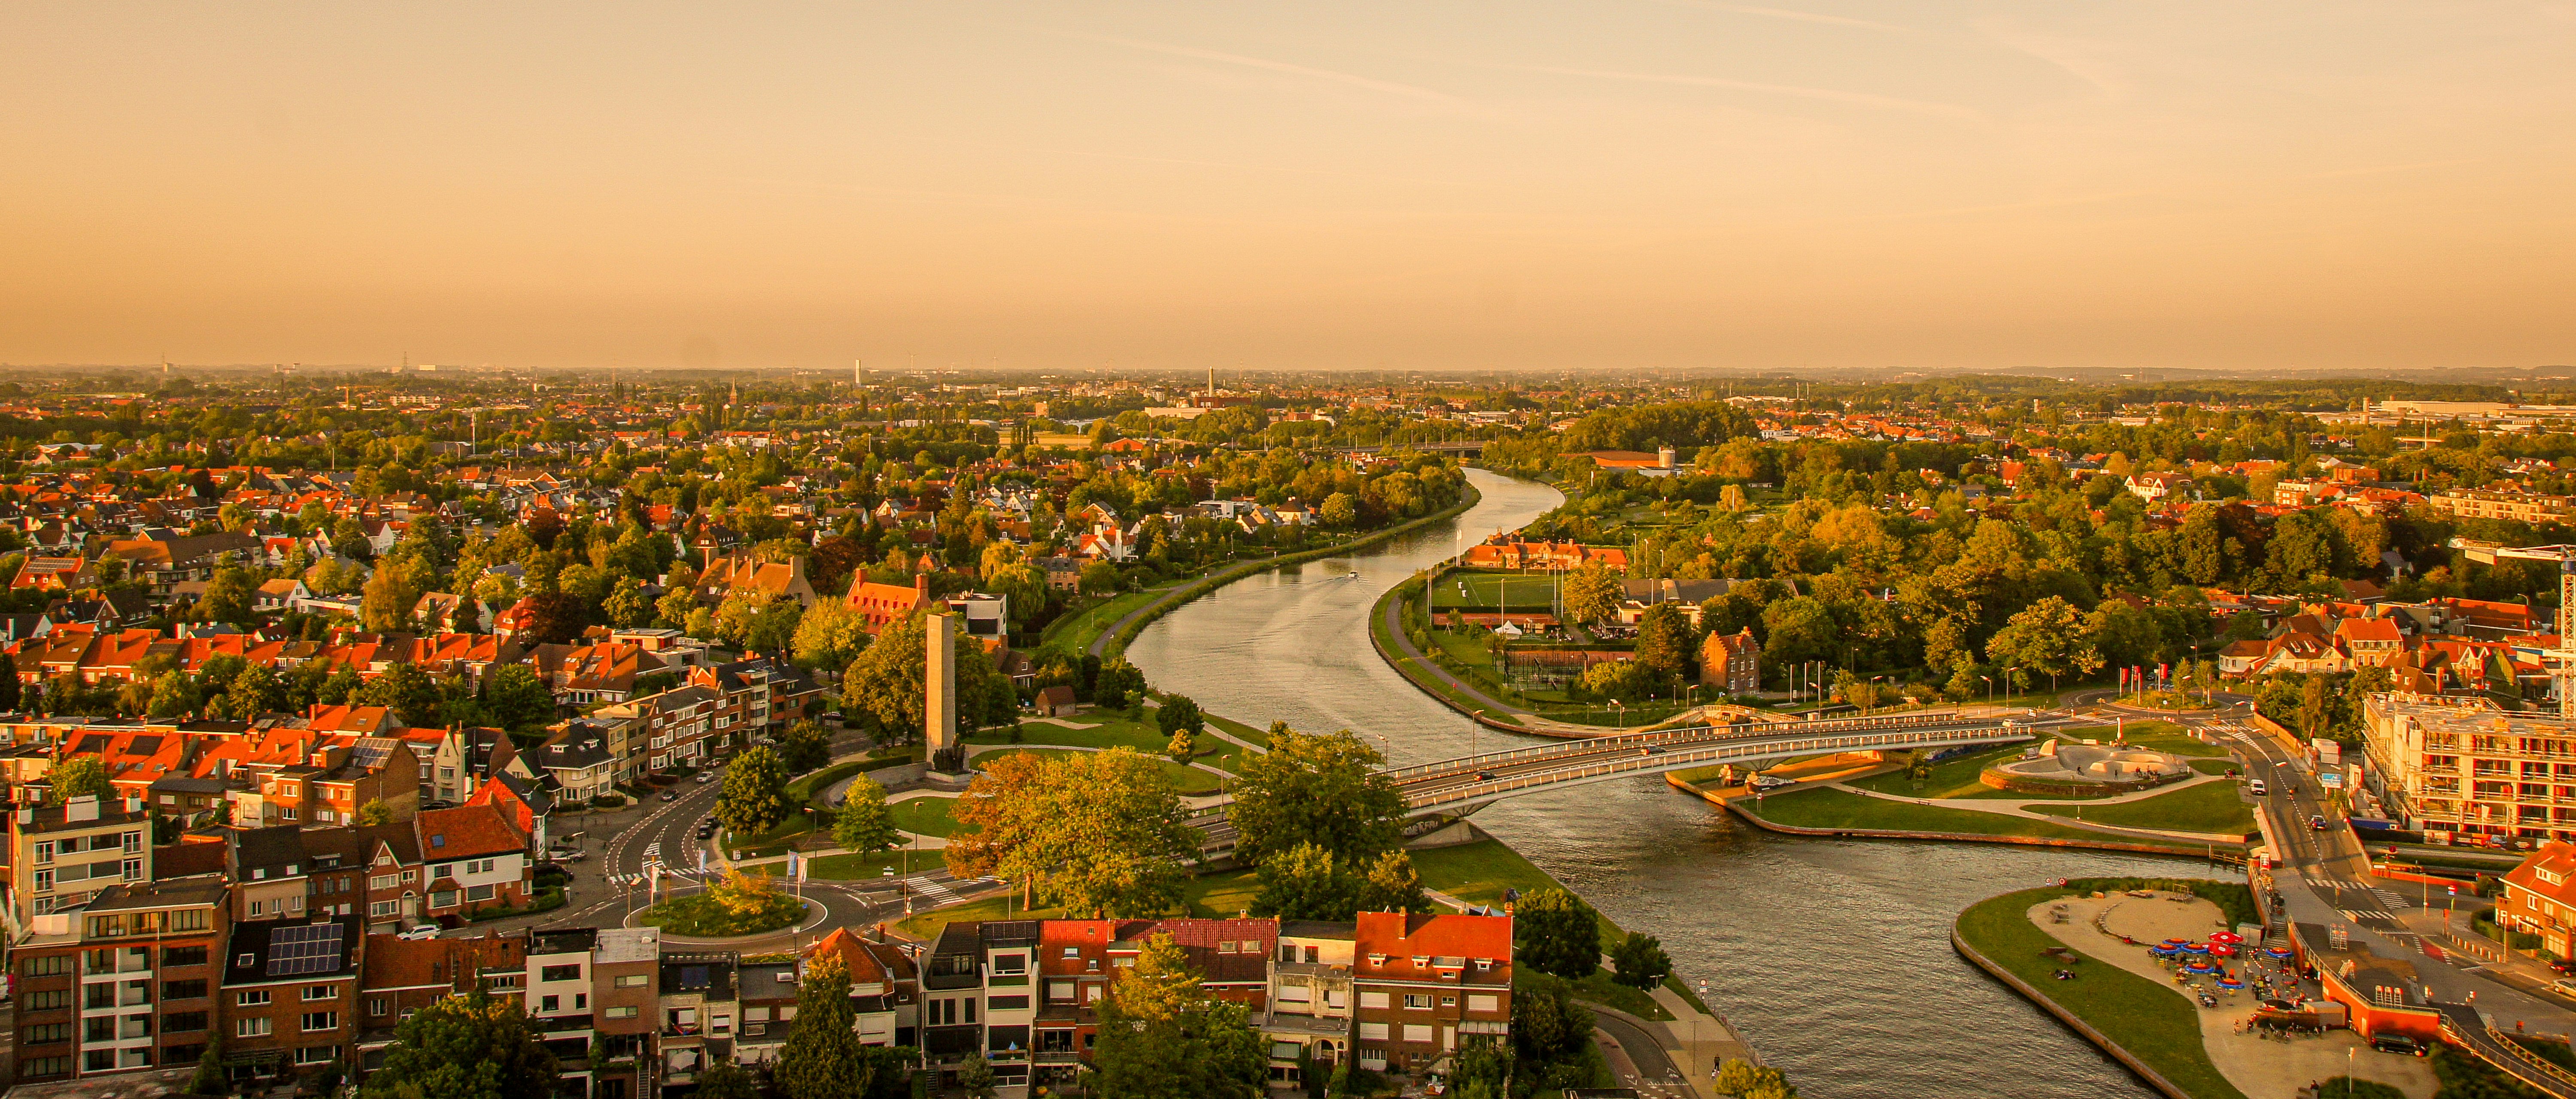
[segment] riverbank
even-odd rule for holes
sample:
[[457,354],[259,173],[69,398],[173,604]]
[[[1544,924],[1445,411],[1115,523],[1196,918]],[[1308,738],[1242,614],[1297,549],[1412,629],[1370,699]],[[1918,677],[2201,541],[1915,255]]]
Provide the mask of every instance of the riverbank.
[[1679,772],[1666,774],[1667,785],[1701,798],[1753,826],[1775,834],[1816,838],[1848,838],[1996,844],[2206,858],[2215,853],[2241,854],[2243,841],[2187,841],[2150,835],[2122,838],[2112,830],[2096,830],[2024,816],[1916,804],[1893,798],[1875,797],[1827,784],[1812,784],[1755,799],[1746,792],[1729,794],[1685,778]]
[[1293,552],[1259,560],[1238,563],[1184,583],[1153,589],[1158,594],[1129,609],[1096,632],[1085,626],[1068,631],[1062,639],[1075,641],[1075,650],[1109,659],[1120,655],[1145,627],[1174,609],[1230,583],[1271,570],[1329,557],[1359,552],[1431,524],[1455,518],[1481,502],[1481,492],[1472,484],[1463,485],[1459,501],[1438,511],[1329,546]]

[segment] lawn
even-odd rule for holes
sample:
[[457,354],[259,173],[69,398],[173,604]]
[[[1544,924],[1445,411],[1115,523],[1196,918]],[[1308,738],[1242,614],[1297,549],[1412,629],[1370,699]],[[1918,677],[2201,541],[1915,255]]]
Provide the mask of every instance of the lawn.
[[790,806],[820,805],[820,794],[833,784],[870,766],[870,762],[865,760],[851,760],[833,764],[790,781],[785,790],[785,799]]
[[768,830],[747,835],[738,835],[729,830],[719,831],[721,849],[734,857],[746,859],[768,857],[783,854],[814,830],[813,817],[801,812],[791,812],[789,818]]
[[[2134,801],[2081,808],[2080,815],[2084,821],[2119,827],[2143,828],[2239,835],[2254,828],[2251,808],[2240,799],[2238,783],[2220,779]],[[2078,808],[2041,802],[2022,806],[2031,811],[2060,816],[2078,816]]]
[[[1064,720],[1089,727],[1076,729],[1047,720],[1025,720],[1018,725],[1019,739],[1015,741],[1009,728],[984,729],[964,738],[970,743],[1050,745],[1097,748],[1127,746],[1147,755],[1165,759],[1169,738],[1160,731],[1149,709],[1142,719],[1131,719],[1117,711],[1091,711]],[[1212,735],[1201,735],[1193,760],[1233,773],[1237,759],[1246,749]]]
[[2101,841],[2119,838],[2092,831],[2025,818],[1885,800],[1823,787],[1817,787],[1764,798],[1759,804],[1735,803],[1770,821],[1796,827],[1869,829]]
[[946,837],[952,835],[958,827],[951,815],[956,799],[952,797],[925,796],[892,803],[888,805],[896,827],[901,830],[931,836]]
[[2026,912],[2033,905],[2071,892],[2054,888],[2020,891],[1983,901],[1962,913],[1955,926],[1963,939],[1981,954],[2106,1035],[2192,1095],[2206,1099],[2243,1099],[2243,1094],[2212,1065],[2201,1038],[2197,1009],[2178,992],[2080,953],[2074,980],[2053,980],[2052,974],[2067,964],[2042,954],[2041,950],[2064,945],[2031,922]]
[[[898,874],[905,873],[907,851],[896,850],[867,855],[847,854],[824,856],[813,859],[808,865],[808,873],[811,878],[838,880],[867,879],[883,876],[882,871],[891,868]],[[915,872],[937,868],[942,865],[942,856],[937,851],[924,851],[913,855],[911,864]]]
[[[1432,594],[1432,610],[1436,613],[1452,609],[1541,613],[1550,611],[1554,603],[1554,581],[1544,573],[1527,575],[1457,571],[1443,574]],[[1507,607],[1504,601],[1507,595],[1510,601]]]
[[1123,593],[1083,609],[1068,609],[1048,625],[1041,635],[1039,647],[1059,646],[1067,651],[1080,652],[1086,650],[1091,641],[1128,614],[1144,607],[1163,594],[1187,581],[1176,581],[1145,590]]
[[2027,742],[2017,742],[1990,750],[1974,752],[1933,764],[1928,782],[1918,791],[1903,770],[1852,781],[1849,785],[1892,795],[1938,799],[1977,797],[2004,793],[1983,785],[1978,776],[1988,765],[2017,758],[2028,746]]
[[[1211,772],[1174,763],[1166,757],[1154,754],[1153,761],[1166,777],[1171,780],[1177,792],[1185,796],[1194,796],[1214,793],[1222,788],[1223,778]],[[988,761],[1013,752],[1026,752],[1043,755],[1061,756],[1075,753],[1059,748],[1030,747],[1010,749],[1006,751],[980,753],[975,757],[978,767],[988,765]]]
[[2228,750],[2221,746],[2204,742],[2193,737],[2180,726],[2170,722],[2158,721],[2130,721],[2121,726],[2092,726],[2060,730],[2061,736],[2079,739],[2089,738],[2108,743],[2124,729],[2128,743],[2138,747],[2194,758],[2227,758]]
[[773,894],[768,903],[748,912],[734,912],[708,894],[701,892],[667,899],[648,908],[637,916],[638,922],[675,934],[694,937],[726,937],[755,934],[791,926],[803,917],[806,903],[784,894]]
[[1203,714],[1208,725],[1249,743],[1266,749],[1269,745],[1269,735],[1266,728],[1257,729],[1245,723],[1211,714]]

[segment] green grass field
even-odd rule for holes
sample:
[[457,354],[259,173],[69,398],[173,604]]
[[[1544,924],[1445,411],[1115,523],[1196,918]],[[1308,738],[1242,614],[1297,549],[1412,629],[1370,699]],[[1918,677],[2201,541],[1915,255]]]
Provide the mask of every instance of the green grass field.
[[[1154,710],[1145,710],[1143,720],[1131,720],[1116,711],[1087,712],[1064,720],[1089,728],[1070,728],[1050,720],[1024,720],[1018,725],[1019,741],[1012,741],[1010,729],[998,727],[980,731],[964,738],[968,743],[985,744],[1021,743],[1038,746],[1054,745],[1096,748],[1126,746],[1153,757],[1168,759],[1165,750],[1169,742],[1154,721]],[[1236,762],[1246,749],[1213,735],[1200,736],[1193,760],[1233,774]],[[1239,725],[1227,723],[1226,731],[1235,732]]]
[[[1157,767],[1173,784],[1175,790],[1185,796],[1196,796],[1215,793],[1221,789],[1224,779],[1211,772],[1174,763],[1156,753],[1152,758]],[[1075,754],[1067,749],[1039,747],[1021,747],[999,752],[980,753],[974,757],[976,767],[988,766],[990,761],[1013,752],[1025,752],[1050,756],[1062,756]]]
[[1128,614],[1141,609],[1166,592],[1180,586],[1187,581],[1175,581],[1144,590],[1123,593],[1081,608],[1070,609],[1048,624],[1040,636],[1039,647],[1057,647],[1077,653],[1086,650],[1090,642]]
[[[1929,779],[1920,790],[1916,790],[1904,771],[1897,771],[1852,781],[1849,785],[1892,795],[1933,799],[1970,798],[2004,794],[1979,782],[1979,775],[1987,766],[2016,758],[2029,746],[2027,742],[2016,742],[1989,750],[1970,753],[1934,764]],[[2025,798],[2029,795],[2003,795]]]
[[2065,889],[2038,889],[2005,894],[1970,907],[1957,919],[1957,931],[1972,948],[2097,1029],[2198,1099],[2244,1099],[2243,1094],[2215,1068],[2201,1039],[2197,1009],[2177,991],[2085,955],[2072,967],[2078,976],[2072,980],[2052,980],[2052,974],[2067,964],[2042,954],[2041,950],[2064,945],[2030,921],[2027,909],[2045,900],[2071,894]]
[[1519,574],[1462,571],[1445,573],[1434,588],[1431,608],[1436,613],[1453,609],[1545,613],[1553,606],[1556,595],[1555,580],[1545,573]]
[[952,797],[934,797],[926,796],[892,803],[889,808],[898,829],[925,835],[948,837],[956,831],[957,825],[951,815],[956,799]]
[[2103,841],[2121,838],[2038,820],[1959,809],[1917,805],[1819,787],[1764,798],[1759,804],[1738,803],[1767,820],[1786,825],[1813,828],[1846,828]]
[[[2240,799],[2237,782],[2220,780],[2124,803],[2083,807],[2080,811],[2081,820],[2111,826],[2239,835],[2254,828],[2252,810]],[[2024,804],[2026,810],[2064,817],[2078,816],[2078,808],[2044,803]]]

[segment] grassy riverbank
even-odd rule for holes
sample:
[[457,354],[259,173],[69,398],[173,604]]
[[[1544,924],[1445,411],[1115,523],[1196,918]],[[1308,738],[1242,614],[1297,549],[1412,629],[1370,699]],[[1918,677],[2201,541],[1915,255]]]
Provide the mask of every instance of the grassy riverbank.
[[1961,939],[1988,960],[2012,974],[2198,1099],[2246,1099],[2212,1063],[2201,1038],[2198,1008],[2174,990],[2079,952],[2073,980],[2054,980],[2051,974],[2068,965],[2041,952],[2065,946],[2028,919],[2028,909],[2042,902],[2087,891],[2093,886],[2077,881],[2082,888],[2044,888],[2008,893],[1973,905],[1958,917],[1955,927]]

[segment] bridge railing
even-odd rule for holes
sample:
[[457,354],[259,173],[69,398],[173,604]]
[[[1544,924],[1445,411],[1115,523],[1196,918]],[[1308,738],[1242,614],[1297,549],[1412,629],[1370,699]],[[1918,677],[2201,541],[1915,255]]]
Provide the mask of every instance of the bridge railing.
[[1918,728],[1981,721],[1954,712],[1821,720],[1786,723],[1690,726],[1665,730],[1633,732],[1480,754],[1392,770],[1386,773],[1399,783],[1449,772],[1483,770],[1493,765],[1534,762],[1551,756],[1577,756],[1609,748],[1717,742],[1731,739],[1788,734],[1808,736],[1850,731]]
[[1648,755],[1632,755],[1560,769],[1441,787],[1408,795],[1408,807],[1413,809],[1489,799],[1519,790],[1626,773],[1658,772],[1752,757],[1821,754],[1846,751],[1992,742],[2033,737],[2033,732],[1994,728],[1902,730],[1771,736],[1710,743]]

